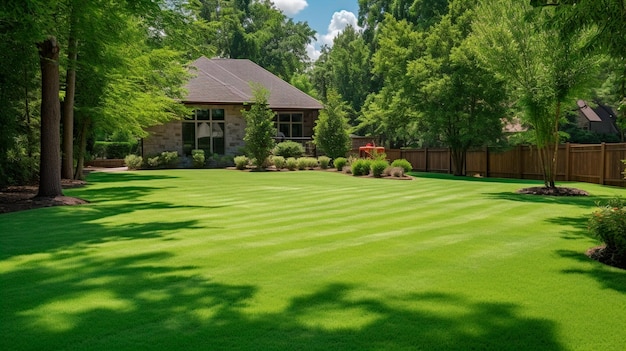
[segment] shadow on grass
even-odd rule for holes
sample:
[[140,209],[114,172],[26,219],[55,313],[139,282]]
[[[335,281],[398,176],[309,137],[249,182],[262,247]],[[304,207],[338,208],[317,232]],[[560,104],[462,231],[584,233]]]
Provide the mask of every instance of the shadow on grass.
[[615,290],[626,294],[626,270],[610,267],[595,261],[588,257],[584,254],[586,253],[569,250],[558,250],[555,252],[562,257],[585,263],[592,263],[592,266],[588,269],[568,269],[563,271],[564,273],[585,275],[595,280],[605,288]]
[[250,311],[258,301],[259,289],[253,285],[233,285],[220,283],[211,279],[208,272],[199,275],[194,267],[166,265],[176,260],[164,252],[115,258],[79,257],[72,261],[72,266],[36,264],[2,274],[3,289],[0,348],[15,350],[33,349],[96,350],[235,350],[471,350],[564,350],[556,339],[556,330],[553,321],[526,317],[520,307],[512,304],[470,300],[458,295],[431,293],[392,297],[364,297],[359,286],[337,283],[322,286],[312,292],[292,297],[283,307],[271,306],[268,312]]
[[525,179],[501,178],[497,178],[462,176],[455,176],[451,174],[441,173],[410,172],[410,175],[419,178],[423,178],[445,180],[467,181],[470,182],[493,183],[512,184],[517,184],[524,185],[524,187],[533,186],[543,186],[543,181],[531,180]]
[[571,205],[586,208],[593,209],[599,201],[602,202],[607,200],[611,197],[605,196],[547,196],[524,194],[520,194],[512,192],[500,192],[496,193],[486,193],[485,196],[492,199],[531,203],[550,204]]
[[[44,253],[53,252],[57,250],[65,250],[74,246],[84,246],[120,240],[135,240],[159,238],[166,240],[174,240],[171,235],[183,229],[209,230],[219,228],[198,224],[197,220],[169,221],[164,221],[160,218],[148,221],[141,221],[141,212],[146,210],[195,209],[211,210],[224,206],[181,206],[160,202],[156,203],[140,203],[117,205],[109,205],[99,204],[95,206],[84,205],[81,209],[47,208],[44,216],[39,210],[16,213],[11,219],[10,228],[0,224],[3,234],[0,238],[0,259],[27,254]],[[133,212],[137,212],[139,221],[122,225],[113,223],[101,223],[103,219]],[[24,238],[29,236],[30,240]]]
[[149,171],[141,171],[139,172],[94,172],[89,174],[87,178],[87,182],[100,183],[122,182],[133,181],[144,181],[155,180],[174,179],[179,178],[171,175],[159,174],[154,174]]
[[591,234],[589,233],[588,228],[589,216],[568,217],[564,216],[551,218],[546,220],[549,223],[555,224],[564,227],[571,227],[571,229],[563,230],[562,233],[562,238],[569,240],[575,240],[583,238],[592,238]]

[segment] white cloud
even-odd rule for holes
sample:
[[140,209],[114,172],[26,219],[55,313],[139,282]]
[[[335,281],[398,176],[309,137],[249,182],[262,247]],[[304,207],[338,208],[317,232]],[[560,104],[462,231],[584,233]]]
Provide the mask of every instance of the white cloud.
[[332,17],[332,18],[328,27],[328,32],[320,37],[321,44],[326,44],[332,46],[334,38],[338,36],[348,25],[352,25],[355,29],[359,30],[358,22],[357,18],[354,13],[344,10],[339,11],[341,12],[335,12]]
[[291,17],[298,13],[308,6],[307,0],[273,0],[274,5],[279,9],[287,16]]
[[321,51],[317,48],[316,49],[315,43],[312,42],[308,44],[306,48],[307,53],[312,62],[316,61],[321,55]]
[[362,29],[358,25],[358,21],[355,14],[345,10],[334,13],[328,27],[327,34],[316,35],[316,40],[307,46],[307,52],[312,61],[316,61],[319,57],[321,53],[320,50],[323,45],[326,45],[332,47],[334,39],[349,25],[353,27],[358,31]]

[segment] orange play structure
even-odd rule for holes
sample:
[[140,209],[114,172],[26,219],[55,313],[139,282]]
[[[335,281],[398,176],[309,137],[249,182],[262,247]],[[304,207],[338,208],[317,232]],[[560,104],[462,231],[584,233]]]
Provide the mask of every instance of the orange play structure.
[[379,154],[385,153],[385,149],[384,147],[376,146],[371,143],[369,143],[364,146],[359,147],[359,157],[364,158],[372,158],[374,155]]

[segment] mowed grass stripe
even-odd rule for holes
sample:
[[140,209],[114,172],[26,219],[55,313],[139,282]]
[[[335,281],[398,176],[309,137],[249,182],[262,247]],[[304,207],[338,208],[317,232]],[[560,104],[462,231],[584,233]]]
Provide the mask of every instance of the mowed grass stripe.
[[20,224],[20,230],[0,235],[0,284],[12,287],[2,291],[1,346],[11,345],[10,349],[168,349],[360,350],[571,349],[592,350],[626,343],[619,335],[626,316],[612,313],[626,303],[625,273],[584,259],[583,250],[597,243],[585,236],[579,220],[593,211],[593,201],[624,193],[622,189],[572,183],[593,193],[593,199],[540,199],[514,194],[515,190],[537,182],[480,180],[423,174],[411,182],[352,177],[330,172],[249,173],[218,170],[177,170],[90,175],[90,187],[65,192],[94,201],[90,205],[72,208],[53,208],[1,216],[0,226]]

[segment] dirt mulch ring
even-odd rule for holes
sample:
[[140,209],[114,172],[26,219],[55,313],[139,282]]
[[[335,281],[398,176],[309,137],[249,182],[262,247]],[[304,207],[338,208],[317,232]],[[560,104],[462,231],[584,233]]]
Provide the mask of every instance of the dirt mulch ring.
[[597,261],[610,266],[620,268],[626,270],[626,259],[617,259],[613,253],[606,249],[606,245],[600,246],[588,249],[585,254],[590,258]]
[[574,188],[560,187],[551,188],[545,187],[531,187],[529,188],[524,188],[517,191],[517,193],[522,194],[540,195],[553,196],[590,196],[586,191]]
[[[76,205],[85,204],[89,202],[79,198],[64,196],[60,196],[48,198],[37,198],[38,185],[25,185],[23,186],[11,186],[0,190],[0,214],[38,208],[55,206]],[[80,180],[73,180],[63,179],[61,182],[64,189],[84,186],[87,182]]]

